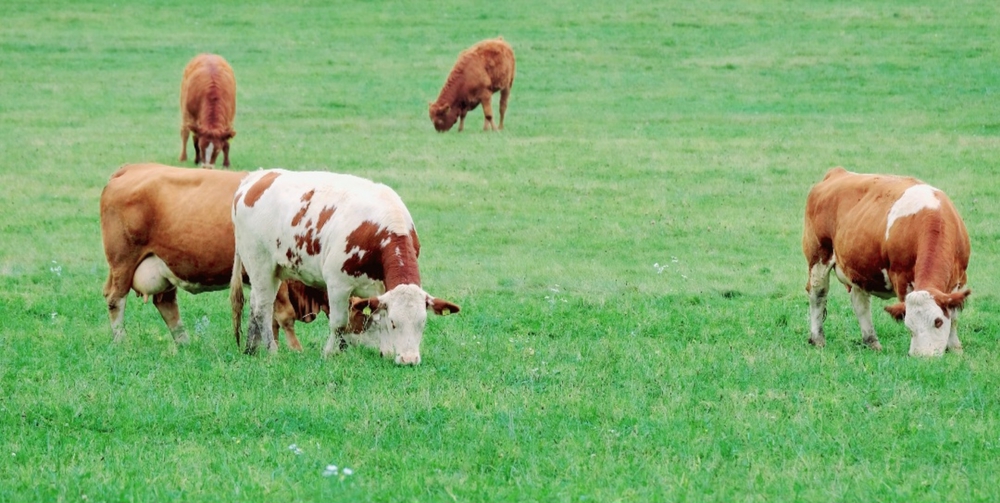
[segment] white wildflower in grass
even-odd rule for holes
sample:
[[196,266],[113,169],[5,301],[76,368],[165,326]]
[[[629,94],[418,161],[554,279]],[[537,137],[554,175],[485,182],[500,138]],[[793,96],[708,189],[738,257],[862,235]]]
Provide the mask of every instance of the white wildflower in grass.
[[335,465],[329,464],[331,465],[327,465],[322,475],[325,477],[329,477],[338,474],[338,467]]
[[657,274],[662,274],[665,268],[669,267],[669,264],[665,264],[661,266],[659,263],[654,263],[652,267],[656,270]]
[[58,276],[61,276],[62,267],[54,260],[50,261],[52,262],[53,266],[50,266],[50,272],[51,272]]
[[200,319],[196,321],[195,326],[195,330],[196,334],[200,335],[204,335],[207,333],[210,323],[210,319],[204,314]]
[[293,443],[294,444],[288,445],[288,449],[296,455],[300,455],[303,454],[303,450]]
[[353,475],[353,470],[350,468],[344,467],[346,468],[343,468],[342,472],[345,476],[349,476]]

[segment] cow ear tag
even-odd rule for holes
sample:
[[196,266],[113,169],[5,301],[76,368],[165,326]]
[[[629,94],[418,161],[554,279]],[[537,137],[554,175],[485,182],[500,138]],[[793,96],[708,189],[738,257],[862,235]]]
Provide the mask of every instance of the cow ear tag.
[[442,311],[442,316],[446,316],[450,314],[452,314],[451,313],[450,309],[446,308],[445,307]]
[[366,306],[363,310],[362,312],[364,316],[369,317],[371,316],[372,312],[370,306]]

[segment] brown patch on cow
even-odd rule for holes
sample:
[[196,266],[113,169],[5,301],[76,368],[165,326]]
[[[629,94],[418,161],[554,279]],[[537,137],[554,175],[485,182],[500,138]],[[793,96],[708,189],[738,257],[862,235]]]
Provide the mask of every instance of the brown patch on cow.
[[317,233],[321,232],[325,225],[333,215],[335,211],[335,207],[331,206],[328,207],[324,207],[320,212],[316,227]]
[[296,241],[296,247],[300,250],[304,250],[308,255],[313,256],[319,254],[321,248],[320,243],[319,235],[317,232],[314,237],[314,229],[309,226],[304,234],[297,234],[294,236]]
[[253,207],[267,189],[272,185],[274,181],[281,173],[275,172],[269,172],[256,181],[246,192],[244,200],[244,204],[248,207]]
[[366,276],[373,280],[384,282],[387,291],[400,284],[411,284],[420,285],[419,270],[417,264],[417,251],[418,247],[414,229],[407,235],[393,233],[373,222],[365,221],[348,236],[345,252],[349,255],[342,267],[342,272],[355,277]]
[[[304,204],[303,205],[293,218],[291,222],[291,226],[298,226],[307,213],[311,205],[311,200],[315,193],[315,189],[306,192],[300,199]],[[307,223],[307,227],[311,224]]]

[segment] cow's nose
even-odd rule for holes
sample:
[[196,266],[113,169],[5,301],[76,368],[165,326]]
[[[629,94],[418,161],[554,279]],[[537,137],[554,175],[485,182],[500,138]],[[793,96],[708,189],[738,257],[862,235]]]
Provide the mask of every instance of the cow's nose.
[[395,359],[395,363],[399,365],[416,365],[420,364],[421,360],[419,353],[410,353],[404,354],[397,355]]

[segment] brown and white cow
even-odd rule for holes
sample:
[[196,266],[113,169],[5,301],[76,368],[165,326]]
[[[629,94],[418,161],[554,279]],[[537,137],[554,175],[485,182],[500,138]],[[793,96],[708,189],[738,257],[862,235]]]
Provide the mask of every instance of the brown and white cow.
[[[183,344],[189,340],[180,317],[176,301],[177,287],[194,293],[227,288],[233,266],[234,240],[230,210],[233,195],[245,173],[224,171],[184,169],[155,164],[132,164],[123,166],[112,175],[101,196],[100,215],[103,242],[110,273],[104,289],[115,341],[120,341],[124,335],[124,309],[130,289],[148,300],[150,296],[176,341]],[[294,320],[311,321],[319,311],[328,312],[325,292],[292,283],[282,286],[274,306],[275,320],[286,331],[289,347],[302,350],[294,331]]]
[[830,170],[821,182],[812,188],[807,198],[802,246],[809,268],[809,279],[811,344],[825,346],[824,323],[831,269],[846,286],[865,341],[873,349],[882,350],[871,320],[870,295],[886,298],[896,297],[899,302],[885,308],[895,319],[903,321],[911,333],[910,356],[939,356],[946,350],[960,352],[962,347],[957,335],[956,318],[970,292],[966,287],[966,271],[970,254],[970,241],[964,223],[951,201],[943,192],[914,178],[885,175],[857,174],[838,167]]
[[493,120],[492,95],[497,91],[501,92],[499,129],[503,130],[505,113],[515,74],[515,60],[513,50],[501,37],[481,41],[460,54],[443,87],[436,101],[429,103],[429,114],[437,132],[447,132],[458,119],[460,133],[464,128],[464,120],[468,112],[473,110],[482,102],[485,119],[483,130],[498,129]]
[[227,61],[220,56],[212,54],[200,54],[191,60],[184,70],[180,93],[182,151],[180,155],[180,161],[187,160],[187,145],[189,130],[193,135],[193,144],[195,151],[195,164],[200,163],[204,167],[210,167],[214,165],[220,150],[224,155],[224,167],[230,167],[229,151],[230,141],[236,134],[232,127],[236,111],[236,83],[233,71]]
[[[242,181],[233,200],[232,215],[236,236],[236,248],[231,288],[234,330],[239,334],[244,300],[242,294],[243,267],[252,284],[250,298],[251,305],[246,351],[253,354],[261,343],[271,351],[276,349],[270,320],[272,304],[280,279],[294,279],[314,287],[326,289],[329,297],[331,334],[323,350],[324,357],[339,350],[352,317],[367,316],[378,338],[363,343],[376,347],[386,356],[394,355],[397,364],[419,364],[420,346],[428,309],[440,315],[458,312],[460,306],[431,296],[422,289],[417,261],[420,246],[411,216],[399,196],[389,187],[355,176],[321,172],[291,172],[277,169],[254,172]],[[349,300],[353,294],[363,298]]]

